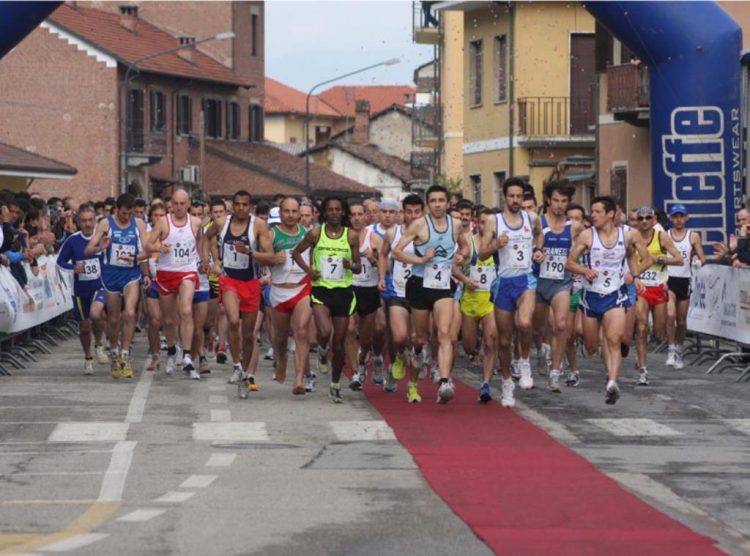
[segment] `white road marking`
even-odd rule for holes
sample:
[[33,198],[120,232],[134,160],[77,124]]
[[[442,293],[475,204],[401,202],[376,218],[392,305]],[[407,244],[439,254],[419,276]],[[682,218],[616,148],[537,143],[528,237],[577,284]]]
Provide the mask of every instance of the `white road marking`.
[[236,458],[236,454],[232,453],[213,453],[210,457],[205,466],[212,467],[230,467]]
[[22,476],[68,476],[91,475],[103,475],[103,472],[99,471],[72,471],[68,472],[27,472],[5,473],[0,474],[0,477],[7,477],[11,476],[15,477]]
[[117,519],[117,521],[124,522],[143,522],[147,521],[164,513],[167,510],[161,509],[138,509],[127,514]]
[[127,423],[141,423],[144,411],[154,374],[153,372],[143,372],[133,392],[125,421]]
[[201,422],[199,423],[193,423],[193,439],[197,441],[219,441],[230,442],[234,441],[251,442],[266,442],[270,440],[264,422]]
[[595,425],[607,431],[616,436],[680,436],[682,433],[668,426],[659,423],[651,419],[641,418],[623,418],[619,419],[587,419],[586,421]]
[[212,404],[224,404],[228,403],[228,398],[226,394],[222,395],[210,395],[209,398],[209,403]]
[[44,552],[64,552],[78,549],[98,541],[108,536],[106,533],[87,533],[73,536],[38,549]]
[[[0,451],[0,457],[17,456],[42,455],[49,455],[50,451]],[[111,450],[55,450],[55,454],[59,455],[78,454],[92,454],[111,453]]]
[[100,501],[120,501],[130,466],[132,462],[133,452],[136,445],[136,441],[123,441],[117,443],[113,449],[111,460],[108,468],[103,479],[98,499]]
[[124,441],[126,437],[129,427],[128,423],[106,422],[69,422],[67,423],[58,423],[56,427],[48,438],[48,442],[111,442]]
[[741,432],[745,434],[750,435],[750,419],[724,419],[725,423],[732,428],[737,431]]
[[661,394],[655,394],[655,398],[656,397],[664,401],[670,401],[673,399],[672,397]]
[[179,485],[181,489],[182,488],[205,488],[209,486],[217,479],[217,475],[190,475],[183,483]]
[[208,389],[209,391],[220,392],[225,392],[226,390],[226,385],[224,384],[208,384]]
[[389,440],[395,440],[395,436],[391,428],[383,421],[332,421],[328,423],[339,441],[366,441]]
[[196,492],[182,491],[170,491],[164,495],[154,500],[155,502],[166,503],[178,503],[183,502],[191,498]]
[[546,431],[552,437],[561,442],[580,442],[580,439],[567,428],[564,424],[556,422],[535,410],[532,409],[517,398],[515,408],[515,412],[519,414],[532,423]]
[[231,422],[231,411],[228,409],[210,409],[210,420],[213,422]]

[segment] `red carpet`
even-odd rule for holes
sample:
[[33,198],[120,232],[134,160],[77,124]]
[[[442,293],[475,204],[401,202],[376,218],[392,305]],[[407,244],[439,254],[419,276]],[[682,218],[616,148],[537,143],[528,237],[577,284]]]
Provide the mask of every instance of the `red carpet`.
[[711,539],[700,535],[658,511],[620,487],[587,461],[511,410],[503,409],[496,400],[484,407],[476,401],[478,392],[456,380],[456,398],[445,407],[435,403],[436,386],[424,381],[419,384],[424,401],[419,405],[405,402],[405,380],[396,394],[387,394],[379,387],[367,386],[365,394],[393,430],[400,443],[409,451],[430,486],[469,527],[497,554],[634,555],[689,555],[722,554]]

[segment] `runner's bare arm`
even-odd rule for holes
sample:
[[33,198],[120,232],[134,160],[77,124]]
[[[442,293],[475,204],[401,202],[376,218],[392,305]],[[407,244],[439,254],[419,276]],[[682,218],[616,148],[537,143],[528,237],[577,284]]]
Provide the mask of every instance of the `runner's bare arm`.
[[646,244],[644,242],[640,233],[634,230],[631,230],[627,232],[625,239],[626,241],[626,248],[628,251],[635,250],[640,257],[641,261],[637,268],[630,268],[633,275],[637,277],[644,271],[654,264],[654,259],[648,251]]
[[352,260],[350,261],[344,258],[344,267],[351,269],[353,273],[358,274],[361,272],[361,264],[359,248],[359,236],[358,232],[350,228],[349,227],[348,240],[352,255]]
[[[140,219],[136,219],[136,226],[138,230],[140,240],[142,248],[136,257],[136,261],[140,262],[146,261],[150,258],[150,254],[145,245],[143,241],[143,238],[147,237],[146,226],[144,222]],[[148,275],[148,265],[146,265],[147,271]]]
[[85,248],[84,253],[88,256],[97,254],[105,250],[112,241],[107,237],[105,237],[109,229],[108,219],[104,218],[96,226],[93,236]]
[[659,240],[662,248],[666,250],[669,256],[663,256],[657,257],[656,263],[675,266],[680,266],[684,263],[682,257],[679,251],[676,247],[673,241],[666,232],[659,231]]
[[422,264],[432,258],[434,254],[434,249],[428,249],[422,257],[415,254],[413,255],[406,253],[404,250],[407,245],[417,239],[421,239],[426,232],[426,222],[424,218],[418,218],[411,223],[404,231],[398,243],[393,250],[393,256],[397,261],[409,264]]
[[689,232],[691,235],[691,240],[690,242],[697,257],[702,265],[705,265],[706,261],[706,257],[703,249],[701,240],[699,234],[695,232]]
[[495,254],[501,248],[506,245],[508,240],[507,235],[503,234],[501,238],[497,238],[496,229],[496,217],[488,217],[480,221],[480,232],[479,243],[477,247],[477,256],[481,261]]
[[144,250],[148,257],[149,255],[155,252],[164,253],[169,253],[169,245],[165,244],[157,245],[161,240],[162,236],[166,236],[167,231],[165,223],[166,218],[162,218],[154,224],[151,231],[149,233],[145,233],[141,237],[148,238],[144,243]]
[[385,291],[386,288],[385,283],[385,276],[389,269],[389,264],[388,255],[390,251],[390,246],[392,239],[394,227],[389,230],[387,230],[381,242],[382,244],[378,252],[378,269],[379,281],[378,286],[380,291]]
[[[274,253],[272,241],[272,230],[261,222],[257,229],[256,235],[258,242],[259,250],[254,252],[254,258],[262,264],[271,266],[285,263],[286,257],[285,252]],[[256,225],[259,223],[256,220]]]
[[532,220],[533,238],[534,247],[533,250],[532,260],[537,263],[542,263],[544,259],[543,247],[544,243],[544,236],[540,218],[536,214],[530,213],[530,216]]
[[[460,232],[456,238],[458,245],[458,251],[454,257],[454,261],[460,266],[461,266],[470,259],[471,253],[470,243],[471,245],[470,232]],[[456,229],[456,222],[461,223],[454,219],[454,229]]]
[[311,253],[310,260],[312,265],[314,253],[312,252],[319,238],[320,228],[313,227],[305,236],[302,240],[294,249],[292,253],[292,256],[295,262],[311,279],[315,280],[319,278],[319,273],[311,268],[304,259],[301,254],[308,249],[311,249]]
[[598,274],[595,270],[578,263],[578,259],[582,253],[590,249],[592,238],[592,233],[588,230],[584,230],[575,240],[572,247],[566,262],[566,270],[574,274],[584,275],[589,281],[593,281]]

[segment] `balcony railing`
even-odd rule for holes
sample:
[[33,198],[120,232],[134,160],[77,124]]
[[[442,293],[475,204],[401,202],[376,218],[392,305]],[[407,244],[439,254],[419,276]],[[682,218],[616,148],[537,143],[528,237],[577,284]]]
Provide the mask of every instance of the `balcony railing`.
[[166,136],[164,132],[158,132],[141,129],[129,129],[127,135],[128,152],[148,155],[163,156],[166,152]]
[[432,9],[432,5],[436,2],[418,1],[413,1],[413,42],[420,44],[437,44],[439,41],[439,22],[437,13]]
[[635,112],[644,110],[649,107],[649,90],[648,69],[645,65],[622,64],[624,65],[610,66],[607,69],[607,110],[612,113]]
[[435,169],[437,162],[437,152],[433,149],[428,151],[415,151],[411,153],[411,166],[413,170],[420,169]]
[[589,135],[593,134],[592,127],[595,122],[593,98],[593,93],[590,98],[584,97],[527,97],[518,99],[518,112],[519,134],[528,137],[541,137],[564,136]]
[[412,108],[412,144],[419,146],[435,146],[439,141],[441,125],[441,105],[425,104],[427,105],[417,105]]

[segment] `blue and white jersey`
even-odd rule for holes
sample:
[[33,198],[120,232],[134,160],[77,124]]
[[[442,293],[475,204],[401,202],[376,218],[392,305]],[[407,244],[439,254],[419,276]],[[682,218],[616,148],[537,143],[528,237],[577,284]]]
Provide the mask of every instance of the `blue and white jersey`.
[[456,243],[453,233],[453,218],[448,215],[446,231],[437,231],[430,215],[425,215],[425,220],[427,224],[429,235],[426,243],[414,247],[416,255],[421,256],[429,249],[434,249],[434,256],[425,264],[413,265],[413,276],[423,277],[423,287],[433,289],[451,289],[451,280],[453,256],[456,250]]
[[566,262],[572,246],[572,224],[570,220],[566,220],[562,233],[555,233],[551,228],[545,216],[541,216],[541,223],[543,231],[544,241],[543,247],[544,259],[539,265],[539,270],[538,274],[539,278],[560,281],[566,280],[570,279],[570,275],[565,269]]
[[87,256],[84,251],[92,236],[87,237],[80,231],[68,237],[62,245],[57,258],[57,265],[66,270],[72,271],[77,263],[83,262],[83,272],[74,274],[74,292],[76,296],[89,298],[102,287],[101,278],[103,259],[102,254]]
[[[138,267],[137,255],[143,250],[139,231],[137,227],[135,218],[131,217],[129,224],[124,228],[120,227],[113,216],[109,214],[108,219],[109,228],[107,236],[111,239],[111,244],[104,252],[104,267],[113,270],[126,268],[130,269]],[[132,260],[124,260],[122,256],[129,256],[133,258]]]
[[503,213],[496,214],[496,231],[498,239],[504,234],[508,236],[508,243],[498,250],[498,277],[503,278],[516,277],[531,273],[532,269],[533,239],[533,226],[531,217],[527,212],[522,210],[519,214],[521,218],[521,224],[515,228],[511,227],[506,221]]

